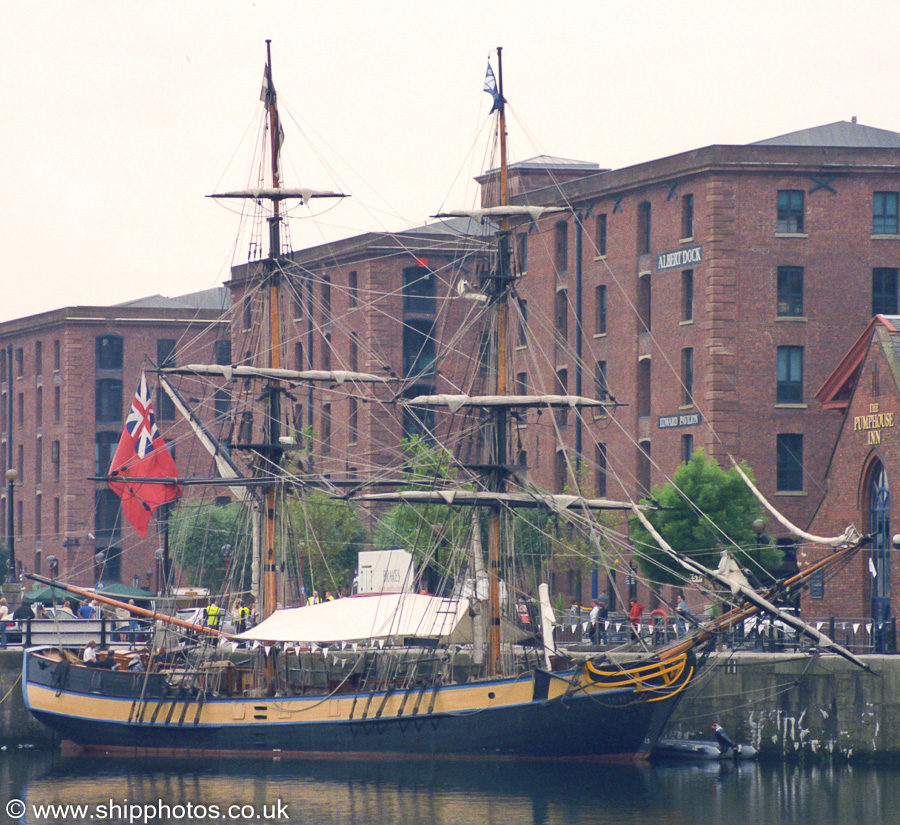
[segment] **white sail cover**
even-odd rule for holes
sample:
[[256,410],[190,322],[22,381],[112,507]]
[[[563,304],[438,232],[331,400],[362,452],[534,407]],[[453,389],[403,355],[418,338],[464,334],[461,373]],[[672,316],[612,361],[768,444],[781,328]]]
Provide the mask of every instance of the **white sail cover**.
[[594,407],[615,406],[608,402],[580,396],[560,395],[526,395],[470,396],[462,394],[420,395],[402,402],[408,406],[446,406],[454,413],[463,407],[547,407],[560,408],[585,406]]
[[190,364],[180,367],[165,367],[158,370],[161,374],[184,375],[208,375],[221,377],[230,381],[241,379],[256,378],[290,381],[321,381],[342,384],[346,381],[376,383],[389,383],[392,379],[384,376],[345,370],[298,370],[244,366],[197,364]]
[[345,194],[331,191],[316,190],[309,188],[251,188],[228,192],[212,194],[206,197],[221,199],[221,198],[267,200],[299,199],[304,202],[314,198],[339,198],[348,197]]
[[354,596],[304,607],[279,610],[253,628],[234,637],[240,640],[247,640],[295,643],[312,643],[326,645],[342,642],[359,642],[395,638],[402,641],[403,637],[425,637],[432,638],[449,637],[462,618],[468,615],[469,599],[446,599],[428,595],[405,593]]
[[456,210],[439,213],[433,216],[437,218],[456,217],[466,217],[481,221],[485,219],[500,218],[527,217],[533,220],[539,220],[543,215],[571,211],[571,209],[564,207],[509,205],[500,205],[492,207],[488,207],[480,209]]

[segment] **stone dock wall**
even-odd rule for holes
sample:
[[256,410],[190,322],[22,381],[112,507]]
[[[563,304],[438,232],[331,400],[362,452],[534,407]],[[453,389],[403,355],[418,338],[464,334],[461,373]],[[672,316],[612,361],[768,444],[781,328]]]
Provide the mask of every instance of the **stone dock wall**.
[[867,672],[836,656],[754,652],[713,654],[677,708],[665,734],[668,738],[712,739],[711,725],[718,721],[734,741],[754,745],[762,757],[793,760],[900,761],[900,656],[862,656],[872,672]]
[[[693,685],[687,690],[668,727],[666,737],[710,740],[712,722],[719,722],[736,742],[752,744],[764,758],[857,761],[900,761],[900,656],[866,656],[865,660],[873,672],[868,673],[836,657],[751,652],[712,654]],[[47,729],[35,721],[24,707],[20,682],[22,651],[0,649],[0,744],[54,747],[57,743]]]
[[55,747],[58,743],[55,736],[44,726],[35,720],[25,706],[22,690],[21,678],[23,657],[21,649],[0,650],[0,709],[0,745],[11,747],[19,745],[29,745],[41,748]]

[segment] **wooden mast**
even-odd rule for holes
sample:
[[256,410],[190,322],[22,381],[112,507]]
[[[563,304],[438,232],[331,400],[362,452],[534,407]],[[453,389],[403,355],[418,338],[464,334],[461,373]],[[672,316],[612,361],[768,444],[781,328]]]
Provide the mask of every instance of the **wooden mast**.
[[[503,216],[498,239],[498,255],[493,294],[497,309],[495,395],[501,396],[507,393],[506,341],[508,313],[507,298],[510,282],[509,261],[509,219]],[[499,573],[501,553],[501,508],[495,505],[489,513],[489,602],[490,620],[488,646],[488,676],[497,676],[501,670],[500,655],[501,633]],[[507,441],[507,409],[500,405],[494,412],[494,442],[491,446],[489,489],[501,493],[506,491]],[[502,47],[498,47],[498,135],[500,146],[500,206],[508,205],[505,103],[503,92]]]
[[[267,365],[273,368],[281,368],[280,290],[281,254],[280,223],[280,199],[274,198],[272,202],[272,214],[269,218],[269,255],[265,263],[265,273],[269,303],[269,345]],[[263,548],[263,580],[261,618],[266,618],[274,612],[277,602],[276,525],[275,521],[277,485],[273,484],[264,491],[265,502]],[[265,430],[265,439],[268,446],[264,458],[268,465],[263,471],[271,475],[273,467],[280,463],[282,449],[280,445],[281,383],[270,379],[267,383],[267,408]],[[277,109],[277,100],[272,78],[271,40],[266,40],[267,55],[265,100],[268,111],[270,137],[272,189],[279,189],[281,185],[279,163],[281,132]]]

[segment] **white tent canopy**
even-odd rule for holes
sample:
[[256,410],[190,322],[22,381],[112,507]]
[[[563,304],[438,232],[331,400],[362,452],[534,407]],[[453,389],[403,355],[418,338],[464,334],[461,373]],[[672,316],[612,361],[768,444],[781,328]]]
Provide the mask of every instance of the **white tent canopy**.
[[447,638],[468,613],[469,599],[446,599],[426,595],[406,593],[355,596],[303,607],[279,610],[253,628],[235,637],[244,640],[330,644],[340,642],[355,642],[379,639],[414,637]]

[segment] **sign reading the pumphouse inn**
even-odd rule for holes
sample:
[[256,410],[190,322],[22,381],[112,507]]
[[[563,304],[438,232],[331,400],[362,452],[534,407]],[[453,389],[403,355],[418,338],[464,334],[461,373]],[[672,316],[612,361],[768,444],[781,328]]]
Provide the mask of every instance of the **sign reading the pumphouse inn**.
[[861,431],[867,434],[867,445],[876,445],[881,443],[882,429],[894,427],[894,412],[880,412],[878,402],[868,405],[868,415],[854,416],[853,423],[854,432]]
[[659,253],[656,262],[658,271],[668,270],[668,269],[688,267],[702,262],[702,246],[698,246],[688,247],[672,251]]

